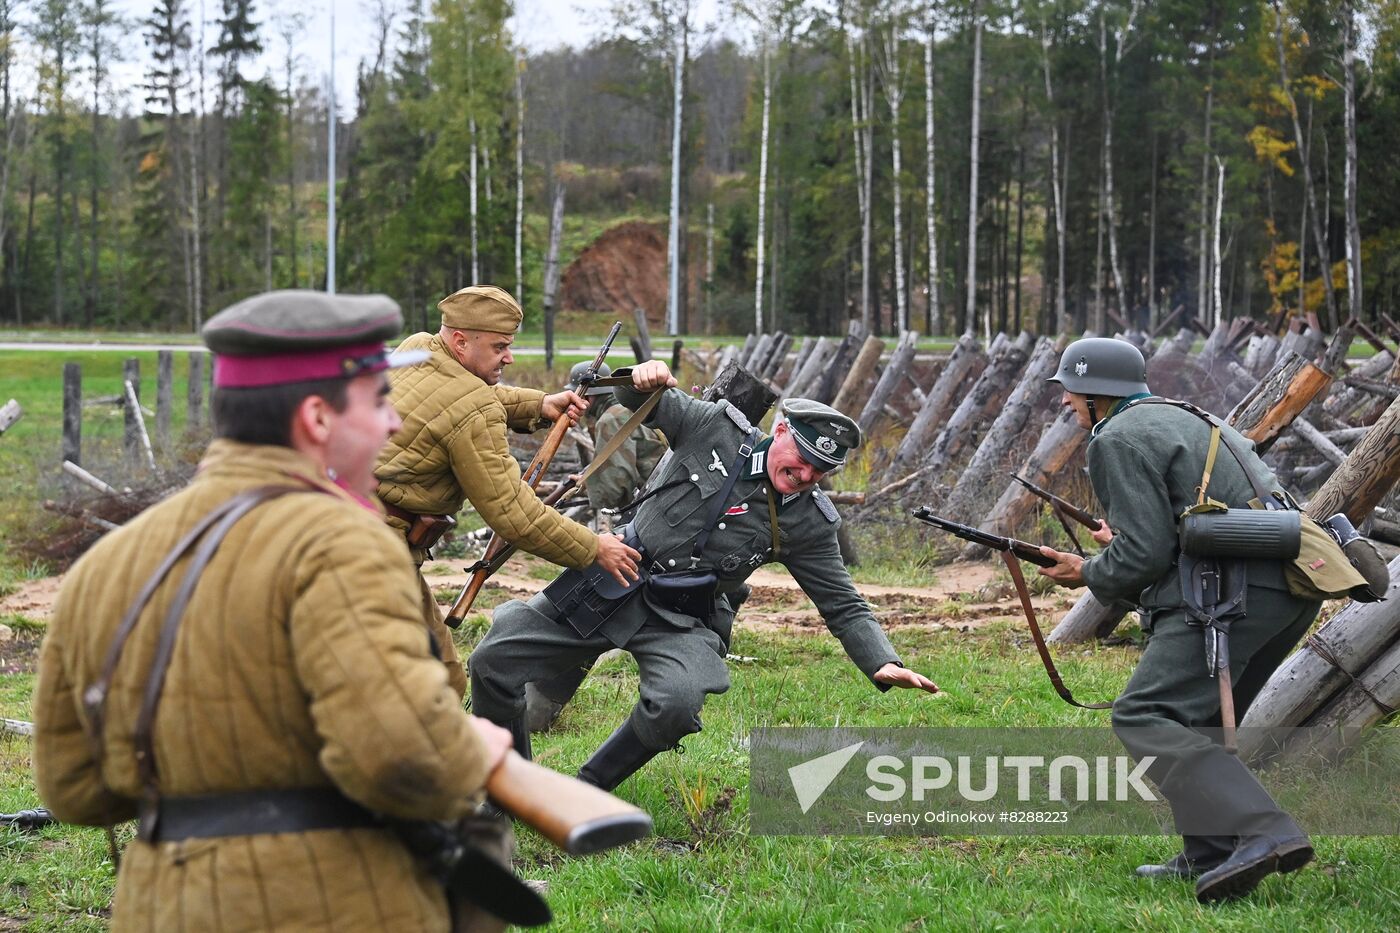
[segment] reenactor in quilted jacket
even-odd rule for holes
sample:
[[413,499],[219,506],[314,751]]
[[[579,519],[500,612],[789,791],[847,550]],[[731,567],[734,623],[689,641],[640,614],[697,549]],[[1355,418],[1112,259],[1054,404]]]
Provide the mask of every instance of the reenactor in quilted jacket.
[[[375,454],[400,422],[387,398],[385,338],[398,334],[403,319],[387,297],[279,291],[245,300],[209,320],[202,335],[215,354],[214,440],[190,485],[103,538],[68,572],[42,651],[35,699],[35,779],[45,804],[64,822],[105,826],[139,817],[139,834],[122,853],[112,913],[113,930],[448,930],[450,909],[442,887],[382,820],[450,820],[468,814],[511,743],[507,731],[464,713],[424,632],[410,555],[373,500]],[[250,511],[213,525],[187,558],[171,560],[206,519],[242,502]],[[221,534],[217,550],[203,555],[203,544]]]
[[[376,470],[379,497],[388,512],[391,525],[413,538],[415,526],[456,515],[467,500],[491,529],[521,549],[569,568],[582,568],[596,562],[620,579],[635,578],[638,553],[612,534],[596,534],[544,504],[522,480],[520,467],[508,448],[506,429],[533,432],[560,417],[577,418],[588,403],[571,390],[548,395],[538,390],[499,386],[504,368],[514,362],[510,349],[522,319],[521,307],[508,292],[493,286],[470,286],[441,300],[442,324],[437,334],[417,333],[401,343],[398,351],[424,350],[431,354],[428,363],[391,374],[391,400],[404,423],[381,453]],[[424,615],[442,651],[454,688],[462,696],[468,683],[440,610],[420,575],[420,589]],[[421,568],[429,549],[411,547],[414,562]]]

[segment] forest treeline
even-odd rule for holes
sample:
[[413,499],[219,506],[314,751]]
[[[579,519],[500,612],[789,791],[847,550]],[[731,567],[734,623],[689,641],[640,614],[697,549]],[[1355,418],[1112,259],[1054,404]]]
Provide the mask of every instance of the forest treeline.
[[[476,280],[522,291],[529,315],[539,315],[554,192],[562,187],[566,215],[597,231],[622,217],[652,221],[668,230],[673,322],[680,331],[840,331],[851,317],[880,332],[1149,327],[1174,312],[1207,323],[1242,315],[1279,325],[1289,314],[1313,314],[1329,329],[1353,316],[1381,326],[1400,315],[1400,0],[1065,0],[908,2],[732,0],[719,22],[702,21],[689,0],[613,0],[603,35],[586,48],[526,54],[512,34],[508,0],[378,0],[370,4],[374,42],[335,121],[337,288],[390,293],[422,320],[441,294]],[[327,92],[298,51],[310,40],[303,16],[250,0],[210,0],[210,20],[195,24],[193,0],[156,0],[143,18],[123,21],[109,0],[0,0],[0,323],[186,329],[229,302],[269,287],[326,287]],[[140,88],[115,85],[114,62],[144,62]]]

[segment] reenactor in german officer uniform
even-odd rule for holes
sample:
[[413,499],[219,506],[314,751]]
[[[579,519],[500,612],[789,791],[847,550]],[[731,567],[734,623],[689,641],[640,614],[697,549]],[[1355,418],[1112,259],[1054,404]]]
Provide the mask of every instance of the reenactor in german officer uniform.
[[655,756],[701,728],[700,713],[706,697],[729,689],[725,660],[733,615],[714,612],[716,597],[739,590],[756,569],[769,561],[785,564],[858,668],[882,691],[896,685],[937,692],[934,682],[903,666],[867,604],[856,591],[840,556],[836,535],[840,516],[816,483],[843,464],[847,452],[861,444],[860,431],[851,419],[823,404],[791,398],[772,437],[762,437],[732,405],[695,399],[680,391],[664,363],[651,361],[631,369],[632,386],[615,389],[620,403],[635,411],[653,389],[666,390],[648,420],[672,442],[673,455],[623,533],[644,555],[644,578],[629,588],[612,587],[605,571],[567,572],[527,602],[513,601],[496,608],[492,628],[470,657],[473,711],[505,725],[524,714],[524,684],[552,677],[615,646],[633,653],[640,671],[640,697],[631,715],[580,769],[579,778],[610,791]]
[[[642,424],[632,434],[589,479],[585,488],[589,502],[595,514],[595,527],[601,532],[611,531],[615,513],[634,499],[668,449],[665,437],[654,428]],[[548,681],[527,685],[527,723],[530,733],[549,730],[582,683],[591,667],[591,661],[579,665]],[[589,425],[596,450],[600,450],[624,427],[632,412],[616,401],[610,386],[590,387],[584,393],[590,404],[583,422]],[[569,388],[577,391],[580,379],[592,363],[585,361],[575,365],[570,371]],[[604,364],[598,370],[599,379],[611,376],[611,368]]]
[[[1138,875],[1196,880],[1196,896],[1204,903],[1244,897],[1269,873],[1295,871],[1314,857],[1307,836],[1233,753],[1200,729],[1221,726],[1220,686],[1207,665],[1201,624],[1187,612],[1193,593],[1183,593],[1183,578],[1192,566],[1179,548],[1177,519],[1206,496],[1231,508],[1247,509],[1252,499],[1277,497],[1281,487],[1248,440],[1226,425],[1213,445],[1210,417],[1150,396],[1142,353],[1126,341],[1088,337],[1067,347],[1054,380],[1064,388],[1063,403],[1092,434],[1087,450],[1090,480],[1107,514],[1107,528],[1095,535],[1107,547],[1090,559],[1042,548],[1060,563],[1040,572],[1067,586],[1087,585],[1101,602],[1124,601],[1139,604],[1148,641],[1141,660],[1111,712],[1115,731],[1135,758],[1156,757],[1148,772],[1170,803],[1185,848],[1165,864],[1139,867]],[[1238,563],[1244,575],[1244,614],[1230,624],[1227,645],[1235,712],[1240,716],[1311,624],[1321,604],[1291,594],[1282,560],[1244,557]],[[1206,478],[1208,453],[1218,453]]]
[[511,742],[506,731],[464,713],[425,634],[410,555],[373,500],[375,454],[400,423],[387,398],[385,339],[398,335],[403,318],[385,296],[335,296],[310,292],[275,292],[244,300],[210,319],[202,333],[214,355],[214,439],[189,486],[102,538],[66,575],[42,651],[35,703],[35,780],[46,805],[64,822],[105,826],[139,817],[139,832],[121,857],[112,916],[113,930],[448,930],[449,914],[443,887],[384,824],[385,819],[449,820],[467,814]]
[[[514,362],[510,349],[523,316],[519,305],[509,293],[494,286],[469,286],[441,300],[442,324],[437,334],[418,333],[401,342],[399,351],[428,351],[429,362],[391,375],[391,401],[403,419],[403,427],[382,450],[376,470],[379,496],[394,527],[407,536],[415,564],[420,567],[449,521],[468,500],[488,527],[519,548],[566,567],[583,568],[597,562],[619,578],[635,574],[637,554],[612,535],[598,535],[549,507],[521,480],[521,469],[509,450],[506,431],[532,432],[562,417],[576,418],[588,404],[572,390],[546,395],[538,390],[499,386],[504,368]],[[424,616],[441,646],[455,689],[464,695],[467,682],[442,614],[425,580],[419,579]]]

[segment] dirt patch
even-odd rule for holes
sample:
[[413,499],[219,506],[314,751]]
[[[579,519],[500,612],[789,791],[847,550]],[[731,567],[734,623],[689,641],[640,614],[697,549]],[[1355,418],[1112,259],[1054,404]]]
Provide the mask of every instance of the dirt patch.
[[[856,588],[871,606],[884,629],[916,628],[927,631],[972,631],[995,621],[1023,619],[1015,596],[1006,583],[997,580],[997,565],[990,563],[958,562],[939,567],[933,586],[903,587],[858,583]],[[748,579],[752,591],[740,613],[740,624],[753,630],[822,634],[827,631],[819,612],[792,578],[778,571],[761,568]],[[483,587],[481,603],[493,607],[508,598],[528,598],[542,589],[549,581],[534,576],[549,565],[535,559],[516,560]],[[455,596],[468,579],[457,561],[440,561],[426,564],[427,578],[435,593]],[[1069,603],[1062,592],[1031,599],[1043,627],[1049,628],[1052,612],[1063,610]],[[490,618],[490,608],[475,609]]]
[[25,582],[13,593],[0,599],[0,617],[12,614],[22,614],[33,619],[46,622],[52,613],[54,603],[63,576],[54,576]]
[[43,637],[41,633],[18,630],[10,640],[0,643],[0,674],[31,673],[36,671],[39,652]]
[[611,228],[585,249],[565,270],[560,289],[560,303],[565,310],[596,311],[624,314],[638,307],[645,309],[650,326],[661,326],[664,320],[667,296],[666,238],[661,226],[638,221],[630,221]]

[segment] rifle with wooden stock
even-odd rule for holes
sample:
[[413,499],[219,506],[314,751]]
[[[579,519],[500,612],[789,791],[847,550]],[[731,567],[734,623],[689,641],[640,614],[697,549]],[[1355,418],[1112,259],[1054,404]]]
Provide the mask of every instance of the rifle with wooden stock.
[[[596,853],[643,838],[652,831],[652,819],[646,812],[590,784],[526,760],[511,749],[489,777],[485,788],[491,798],[505,811],[533,828],[560,849],[572,855]],[[0,825],[31,829],[58,822],[47,809],[39,808],[0,815]],[[27,726],[32,734],[33,723],[7,719],[17,726]]]
[[1060,521],[1078,554],[1084,558],[1085,553],[1069,521],[1070,518],[1092,531],[1099,531],[1103,525],[1102,521],[1083,509],[1042,487],[1014,473],[1010,476],[1029,491],[1049,504],[1052,512]]
[[1075,699],[1064,683],[1052,659],[1035,615],[1028,590],[1017,558],[1045,567],[1051,567],[1059,563],[1056,559],[1042,553],[1037,545],[1014,538],[995,535],[967,525],[938,516],[924,505],[911,511],[914,518],[971,542],[1000,552],[1011,576],[1038,652],[1052,685],[1060,697],[1073,706],[1088,709],[1111,709],[1111,703],[1083,703]]
[[[446,615],[445,622],[452,629],[459,627],[473,604],[486,580],[499,568],[515,547],[498,533],[493,531],[483,557],[470,567],[470,578]],[[536,488],[557,452],[571,424],[567,414],[562,414],[555,422],[544,442],[523,473],[522,480],[532,491]],[[590,367],[578,380],[576,391],[583,392],[595,381],[608,353],[622,326],[619,320],[613,326]],[[551,505],[563,497],[557,492],[544,502]]]

